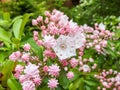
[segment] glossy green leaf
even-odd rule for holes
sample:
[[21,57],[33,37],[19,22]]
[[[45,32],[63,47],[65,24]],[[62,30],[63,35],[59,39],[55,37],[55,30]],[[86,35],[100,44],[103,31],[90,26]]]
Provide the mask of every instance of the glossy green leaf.
[[14,22],[13,27],[13,31],[15,38],[20,39],[21,34],[20,33],[21,31],[20,30],[22,22],[22,19],[18,19]]
[[34,14],[25,14],[23,17],[22,23],[20,29],[20,35],[24,34],[23,33],[24,28],[26,24],[29,19],[30,16]]
[[6,31],[2,28],[0,26],[0,39],[1,41],[12,42],[10,41],[11,33]]
[[18,16],[14,18],[11,23],[13,24],[13,23],[19,19],[20,19],[24,16]]
[[84,82],[88,85],[93,86],[97,86],[97,82],[90,80],[84,80]]
[[14,78],[12,79],[8,79],[7,81],[8,87],[12,90],[22,90],[20,83],[18,83],[18,80],[17,82]]
[[80,79],[75,80],[71,86],[70,85],[69,90],[75,90],[79,89],[80,90],[84,90],[84,84],[83,80],[85,79],[81,78],[78,78]]
[[19,39],[20,41],[23,33],[23,31],[25,26],[29,18],[32,14],[26,14],[22,17],[24,18],[22,20],[21,17],[18,17],[15,21],[13,25],[13,31],[15,38]]
[[0,25],[3,26],[8,26],[9,22],[8,20],[0,20]]

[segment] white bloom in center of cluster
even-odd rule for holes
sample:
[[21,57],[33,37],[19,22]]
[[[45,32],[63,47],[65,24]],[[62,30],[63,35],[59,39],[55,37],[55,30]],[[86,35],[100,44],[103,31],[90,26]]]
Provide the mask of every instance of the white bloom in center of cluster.
[[75,56],[76,54],[76,48],[74,47],[74,43],[72,42],[71,41],[69,36],[67,36],[61,35],[56,41],[56,45],[52,47],[56,54],[59,58],[61,60],[68,58],[72,56]]
[[78,33],[73,36],[68,36],[60,35],[60,36],[56,41],[56,45],[52,47],[59,59],[61,60],[72,57],[72,56],[76,56],[76,49],[79,48],[84,45],[84,43],[85,39],[83,34],[81,33],[82,34]]

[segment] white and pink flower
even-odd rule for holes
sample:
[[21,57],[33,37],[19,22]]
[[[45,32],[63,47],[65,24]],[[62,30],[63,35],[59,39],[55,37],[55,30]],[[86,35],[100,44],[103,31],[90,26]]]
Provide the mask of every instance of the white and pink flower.
[[48,73],[49,71],[49,75],[56,76],[58,76],[60,71],[59,66],[52,64],[53,65],[49,66]]
[[72,79],[74,77],[74,73],[70,71],[66,74],[66,75],[68,79]]
[[26,82],[25,80],[22,84],[22,89],[25,90],[35,90],[35,85],[32,81],[28,80]]
[[23,46],[23,47],[25,51],[29,51],[31,48],[30,43],[29,45],[28,43]]
[[48,81],[48,87],[51,89],[57,88],[57,87],[59,83],[57,82],[59,81],[54,78],[53,78],[49,80]]

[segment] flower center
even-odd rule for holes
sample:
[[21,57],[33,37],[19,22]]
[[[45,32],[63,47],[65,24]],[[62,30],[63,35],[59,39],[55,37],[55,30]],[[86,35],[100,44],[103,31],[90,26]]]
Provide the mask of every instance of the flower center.
[[65,44],[61,44],[60,47],[62,49],[66,49],[66,45]]

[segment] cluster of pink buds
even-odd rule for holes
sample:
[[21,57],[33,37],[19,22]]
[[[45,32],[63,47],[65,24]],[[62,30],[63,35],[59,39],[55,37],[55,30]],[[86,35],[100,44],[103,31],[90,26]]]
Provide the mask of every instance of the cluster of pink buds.
[[24,52],[17,51],[12,53],[9,57],[9,59],[15,62],[15,61],[28,62],[29,62],[30,58],[30,54],[29,49],[30,51],[31,47],[28,43],[23,46]]
[[[82,57],[79,57],[79,71],[87,72],[91,72],[92,70],[96,69],[97,65],[98,64],[94,63],[94,59],[92,58],[87,59],[87,58],[82,59]],[[91,63],[90,65],[88,64]]]
[[77,23],[73,23],[72,19],[71,21],[67,20],[70,19],[65,15],[64,14],[64,13],[57,10],[53,10],[51,14],[48,10],[47,12],[46,10],[45,15],[46,16],[44,20],[42,16],[38,16],[37,18],[32,20],[32,25],[38,26],[42,31],[42,35],[48,35],[46,34],[54,35],[58,35],[63,34],[64,35],[70,33],[77,32],[79,29],[79,25],[78,27]]
[[102,87],[98,86],[98,90],[102,90],[100,89],[105,90],[109,89],[116,90],[120,90],[120,73],[118,73],[118,72],[111,69],[107,71],[105,70],[103,70],[99,75],[95,75],[95,78],[99,79],[102,85]]
[[100,54],[100,53],[104,54],[104,49],[107,45],[107,43],[108,39],[112,39],[112,37],[114,34],[115,33],[108,31],[110,30],[106,30],[105,25],[102,23],[98,24],[96,23],[94,28],[91,27],[86,25],[82,26],[81,26],[86,34],[86,40],[87,40],[86,44],[86,48],[89,48],[94,47],[95,50]]
[[16,62],[23,62],[27,65],[26,66],[18,65],[20,64],[16,65],[14,72],[14,76],[21,82],[22,88],[24,90],[35,90],[36,86],[39,86],[41,82],[41,78],[39,74],[40,74],[39,70],[39,66],[35,64],[29,63],[33,61],[35,61],[33,62],[37,61],[37,57],[31,55],[30,50],[31,48],[30,43],[29,45],[28,43],[24,45],[23,48],[23,52],[17,51],[12,53],[9,57],[10,60]]

